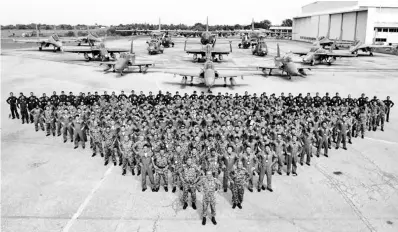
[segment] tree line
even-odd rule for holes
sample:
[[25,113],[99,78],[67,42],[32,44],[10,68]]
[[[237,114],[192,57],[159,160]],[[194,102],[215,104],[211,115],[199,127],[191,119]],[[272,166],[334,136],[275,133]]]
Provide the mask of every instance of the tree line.
[[[162,29],[167,30],[196,30],[201,31],[206,29],[206,24],[198,23],[191,26],[188,26],[184,24],[161,24]],[[158,29],[159,24],[132,23],[134,24],[127,24],[111,25],[110,28],[117,29],[129,29],[154,30]],[[209,30],[213,31],[216,30],[232,30],[251,29],[252,24],[243,24],[245,25],[238,24],[233,25],[209,25]],[[84,30],[88,27],[92,28],[105,27],[102,25],[95,24],[94,26],[90,25],[80,24],[73,26],[69,24],[60,24],[55,26],[57,30],[74,30],[75,28],[78,30]],[[0,26],[2,30],[36,30],[36,24],[31,23],[29,24],[3,25]],[[254,27],[257,28],[269,29],[272,24],[271,21],[266,19],[259,22],[254,22]],[[39,30],[53,30],[55,25],[42,24],[38,24]],[[281,26],[292,26],[292,19],[286,19],[282,21]]]

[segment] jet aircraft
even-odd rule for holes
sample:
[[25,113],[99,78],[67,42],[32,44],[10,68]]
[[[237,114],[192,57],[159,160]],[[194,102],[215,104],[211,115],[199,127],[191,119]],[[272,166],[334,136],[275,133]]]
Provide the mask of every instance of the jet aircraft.
[[75,42],[75,40],[61,40],[58,36],[54,27],[54,34],[47,38],[39,38],[39,31],[37,26],[36,24],[37,38],[35,39],[13,40],[14,42],[21,43],[35,43],[39,45],[39,49],[41,52],[43,47],[48,47],[52,46],[54,52],[58,51],[62,51],[64,50],[63,46],[63,42]]
[[238,30],[235,32],[241,33],[242,39],[241,43],[238,44],[239,48],[243,47],[244,48],[248,48],[251,46],[249,45],[254,46],[256,43],[256,41],[262,38],[265,38],[268,34],[272,33],[271,31],[266,29],[260,28],[255,28],[254,25],[254,19],[252,19],[252,26],[251,30]]
[[[304,77],[308,74],[306,74],[303,67],[299,67],[292,61],[291,57],[287,56],[281,57],[280,53],[279,44],[277,44],[277,56],[274,57],[274,66],[257,66],[257,69],[261,69],[264,74],[267,75],[267,69],[269,69],[269,71],[268,75],[271,75],[273,69],[278,69],[282,71],[282,75],[283,75],[285,71],[289,81],[291,78],[291,76],[299,76]],[[307,69],[311,70],[310,68],[306,68]]]
[[[115,53],[120,53],[129,51],[127,50],[129,49],[111,48],[107,48],[105,45],[105,38],[99,45],[81,48],[68,48],[63,51],[66,52],[71,53],[75,53],[79,54],[82,53],[84,54],[84,58],[88,61],[90,61],[94,59],[100,59],[101,61],[110,60],[110,58],[116,59]],[[91,57],[88,55],[91,54]]]
[[[189,54],[193,54],[193,60],[196,61],[200,61],[198,60],[203,59],[205,60],[210,59],[213,61],[220,61],[223,59],[223,55],[227,55],[232,52],[232,45],[230,40],[230,49],[222,49],[215,47],[216,42],[212,43],[214,44],[208,44],[204,45],[203,44],[201,49],[186,49],[186,47],[187,41],[185,41],[184,51],[185,51]],[[198,58],[198,55],[201,55],[201,58]],[[219,57],[217,59],[216,55],[217,56]]]
[[151,39],[151,40],[146,42],[148,45],[147,49],[149,54],[152,55],[162,53],[164,52],[164,47],[159,39]]
[[291,52],[294,54],[301,55],[299,56],[304,56],[302,60],[303,63],[307,64],[311,64],[312,66],[316,64],[316,62],[321,63],[325,63],[330,65],[334,62],[336,61],[336,57],[355,57],[355,55],[349,54],[339,54],[333,53],[333,52],[332,48],[336,46],[334,42],[329,48],[329,50],[325,50],[320,46],[316,46],[312,48],[311,48],[309,52]]
[[392,48],[392,46],[381,45],[365,44],[362,42],[358,40],[356,41],[355,41],[354,45],[350,47],[349,52],[351,52],[351,54],[358,54],[358,51],[367,52],[369,52],[369,55],[372,56],[373,56],[373,52],[375,48]]
[[[94,43],[99,43],[103,42],[103,39],[102,39],[96,34],[92,32],[91,33],[88,26],[87,28],[87,36],[79,37],[77,38],[76,42],[78,42],[78,46],[81,46],[82,43],[85,43],[91,46],[93,46],[96,44]],[[76,29],[75,31],[75,36],[78,36]]]
[[186,71],[188,72],[164,72],[174,74],[174,76],[178,75],[182,76],[182,83],[186,85],[187,83],[187,77],[190,76],[191,78],[190,83],[189,83],[192,87],[193,83],[193,78],[199,78],[204,84],[208,89],[208,92],[211,92],[211,89],[214,85],[216,80],[220,78],[224,78],[224,87],[228,86],[227,85],[227,79],[228,77],[230,81],[231,87],[235,85],[236,84],[235,77],[241,76],[242,80],[244,75],[257,75],[255,74],[248,74],[250,73],[242,74],[232,73],[226,74],[220,73],[215,69],[213,61],[209,59],[207,59],[204,64],[200,71],[197,73]]
[[252,53],[253,55],[262,56],[266,56],[268,54],[268,50],[266,42],[262,38],[261,36],[261,39],[258,40],[256,44],[252,49]]
[[131,42],[130,52],[122,53],[117,61],[105,62],[101,62],[100,65],[105,64],[103,65],[107,65],[107,68],[103,71],[107,71],[113,68],[112,72],[119,72],[121,76],[123,75],[123,71],[130,68],[131,67],[139,67],[139,72],[145,73],[149,67],[150,66],[154,66],[154,63],[145,62],[141,63],[136,62],[136,56],[133,50],[133,39]]

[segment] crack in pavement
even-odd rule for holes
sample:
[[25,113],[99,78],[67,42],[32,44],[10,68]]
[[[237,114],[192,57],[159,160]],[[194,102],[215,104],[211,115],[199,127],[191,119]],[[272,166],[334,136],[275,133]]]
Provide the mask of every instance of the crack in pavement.
[[[359,209],[355,204],[353,200],[346,194],[350,194],[349,193],[343,190],[339,185],[338,181],[331,176],[317,164],[313,166],[322,174],[326,177],[334,189],[340,193],[348,204],[349,204],[354,211],[357,215],[363,222],[371,232],[375,232],[377,231],[373,225],[370,222],[362,213]],[[355,195],[351,194],[349,195],[353,196]]]

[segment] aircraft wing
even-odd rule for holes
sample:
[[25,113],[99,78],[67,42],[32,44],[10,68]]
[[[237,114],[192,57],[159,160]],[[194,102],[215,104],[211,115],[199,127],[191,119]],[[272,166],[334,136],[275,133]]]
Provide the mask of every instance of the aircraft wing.
[[228,55],[231,51],[231,49],[219,48],[215,47],[213,51],[212,50],[212,54],[223,54]]
[[142,63],[135,62],[134,64],[129,64],[129,66],[154,66],[154,63],[148,63],[150,62],[146,63],[142,62]]
[[75,53],[88,53],[95,52],[99,51],[99,49],[87,47],[71,48],[64,47],[64,52]]
[[205,54],[205,52],[201,49],[186,49],[186,51],[185,49],[186,53],[191,54]]
[[47,43],[48,41],[48,39],[38,39],[26,40],[28,39],[22,40],[15,40],[15,39],[12,41],[19,43]]
[[372,48],[392,48],[392,46],[384,45],[377,45],[363,44],[364,45],[360,45],[357,49]]
[[316,55],[322,55],[332,57],[356,57],[356,55],[350,54],[346,53],[348,54],[329,53],[316,53]]
[[107,51],[110,53],[118,53],[127,52],[130,50],[128,49],[114,48],[107,48]]
[[291,52],[294,54],[301,56],[307,55],[307,52]]
[[185,71],[179,72],[181,71],[174,72],[164,71],[164,73],[174,74],[174,76],[178,75],[180,76],[195,77],[199,78],[199,72],[189,71]]

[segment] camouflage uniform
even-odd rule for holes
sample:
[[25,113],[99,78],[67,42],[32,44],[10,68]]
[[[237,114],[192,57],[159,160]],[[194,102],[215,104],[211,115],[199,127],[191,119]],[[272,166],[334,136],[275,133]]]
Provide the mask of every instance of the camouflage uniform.
[[179,153],[175,152],[170,156],[170,160],[172,175],[172,186],[173,188],[177,186],[177,182],[180,181],[179,185],[180,189],[182,186],[180,173],[182,172],[183,168],[183,157],[184,157],[183,153],[177,154]]
[[132,153],[132,142],[130,139],[126,141],[124,139],[124,137],[120,143],[120,150],[122,158],[122,167],[123,171],[126,171],[127,167],[128,166],[132,167],[133,158]]
[[380,125],[381,127],[382,132],[384,129],[384,123],[386,115],[387,107],[383,104],[385,103],[381,103],[378,108],[379,109],[378,114],[377,121],[377,125]]
[[113,146],[114,138],[113,133],[111,132],[104,131],[103,134],[103,146],[105,154],[105,161],[106,163],[109,162],[109,158],[111,155],[113,163],[116,163],[116,158],[115,154],[113,150]]
[[181,179],[183,183],[183,203],[187,203],[188,201],[188,192],[192,193],[191,194],[191,199],[192,203],[196,203],[196,187],[198,179],[201,173],[200,169],[195,165],[192,164],[191,166],[185,165],[184,164],[183,169],[181,175]]
[[249,173],[246,169],[242,167],[243,168],[236,168],[230,172],[229,180],[231,181],[231,186],[230,186],[232,193],[232,203],[235,204],[240,204],[243,202],[244,190],[244,186],[247,182],[247,181],[250,177]]
[[198,186],[203,192],[203,201],[202,199],[203,206],[202,217],[206,217],[208,214],[207,209],[210,204],[211,212],[210,216],[215,218],[216,214],[216,201],[215,192],[221,188],[221,182],[217,179],[213,177],[208,178],[207,176],[201,178],[200,183],[199,181]]
[[362,138],[364,137],[366,129],[367,116],[365,112],[361,112],[358,118],[357,128],[356,135],[357,137],[360,131],[361,133]]
[[102,140],[101,135],[101,130],[99,126],[91,126],[90,128],[90,132],[91,136],[90,137],[92,138],[93,142],[92,148],[94,153],[100,152],[100,153],[102,157],[104,152],[103,150],[102,143],[101,145]]
[[155,155],[154,165],[155,163],[155,188],[159,189],[161,179],[163,179],[164,183],[164,187],[167,187],[168,185],[168,154],[164,153],[164,154],[159,153]]

